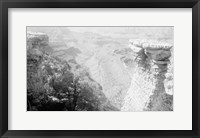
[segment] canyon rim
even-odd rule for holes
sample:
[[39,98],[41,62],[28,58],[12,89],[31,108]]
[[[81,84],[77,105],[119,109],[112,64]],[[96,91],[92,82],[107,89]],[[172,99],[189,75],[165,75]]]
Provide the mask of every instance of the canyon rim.
[[134,112],[143,111],[173,111],[173,68],[174,64],[173,59],[174,51],[174,28],[169,26],[162,27],[126,26],[87,26],[83,27],[73,26],[48,27],[32,26],[28,26],[26,34],[27,40],[26,44],[27,48],[27,111],[130,111]]

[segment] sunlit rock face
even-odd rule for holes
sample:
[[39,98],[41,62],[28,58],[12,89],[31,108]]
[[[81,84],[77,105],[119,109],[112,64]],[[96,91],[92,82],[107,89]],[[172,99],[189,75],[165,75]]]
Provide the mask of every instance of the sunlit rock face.
[[166,93],[165,88],[164,82],[166,77],[164,76],[167,72],[168,67],[167,67],[170,62],[169,58],[171,57],[171,53],[170,49],[172,48],[172,45],[166,43],[148,40],[130,40],[130,46],[134,53],[134,59],[136,63],[136,67],[133,74],[131,85],[124,100],[124,104],[121,110],[126,111],[135,111],[156,110],[156,111],[163,110],[171,110],[172,106],[171,104],[166,106],[165,101],[167,100],[174,97],[172,97]]

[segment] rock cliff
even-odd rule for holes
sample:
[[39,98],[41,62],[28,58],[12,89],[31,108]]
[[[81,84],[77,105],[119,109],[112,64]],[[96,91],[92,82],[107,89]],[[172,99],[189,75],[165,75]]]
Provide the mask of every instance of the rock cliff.
[[43,46],[47,46],[49,42],[49,38],[46,34],[37,32],[27,32],[27,46],[31,47],[30,48],[34,47]]
[[173,45],[167,43],[149,40],[130,40],[130,46],[134,53],[134,60],[136,64],[136,66],[133,75],[131,85],[124,100],[124,104],[121,110],[126,111],[140,111],[149,110],[153,111],[154,110],[158,111],[160,110],[164,111],[169,110],[173,110],[172,106],[173,106],[172,102],[173,96],[166,93],[165,89],[165,85],[164,82],[166,78],[166,74],[168,70],[168,66],[170,62],[169,58],[171,57],[171,49]]

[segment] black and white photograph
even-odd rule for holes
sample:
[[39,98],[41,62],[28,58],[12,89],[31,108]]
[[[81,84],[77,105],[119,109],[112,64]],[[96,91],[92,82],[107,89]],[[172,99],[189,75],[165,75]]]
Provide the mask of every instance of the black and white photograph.
[[26,54],[27,58],[26,62],[27,70],[26,75],[27,79],[27,111],[111,111],[134,112],[167,111],[173,111],[174,91],[174,75],[173,71],[174,65],[174,26],[26,26]]

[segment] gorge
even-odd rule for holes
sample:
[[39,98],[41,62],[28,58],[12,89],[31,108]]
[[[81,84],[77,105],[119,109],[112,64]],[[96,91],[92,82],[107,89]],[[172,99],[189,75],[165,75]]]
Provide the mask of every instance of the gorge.
[[[143,39],[126,37],[118,39],[118,38],[107,37],[103,35],[94,35],[94,33],[75,33],[71,31],[59,31],[59,28],[49,29],[31,29],[31,26],[27,34],[27,61],[28,59],[27,69],[30,74],[34,73],[40,81],[36,83],[41,87],[42,92],[47,96],[47,101],[48,105],[53,105],[55,103],[63,108],[59,110],[72,110],[66,107],[66,104],[76,110],[109,111],[173,111],[173,42],[162,40],[160,35],[159,39],[147,38]],[[61,84],[65,85],[65,76],[71,77],[74,83],[77,77],[77,87],[81,91],[77,93],[79,99],[77,104],[69,104],[70,100],[74,101],[74,90],[69,91],[71,98],[65,96],[68,95],[62,90],[71,88],[73,86],[65,87],[61,90],[56,88]],[[28,75],[27,83],[33,83],[32,77]],[[30,84],[31,90],[34,88]]]

